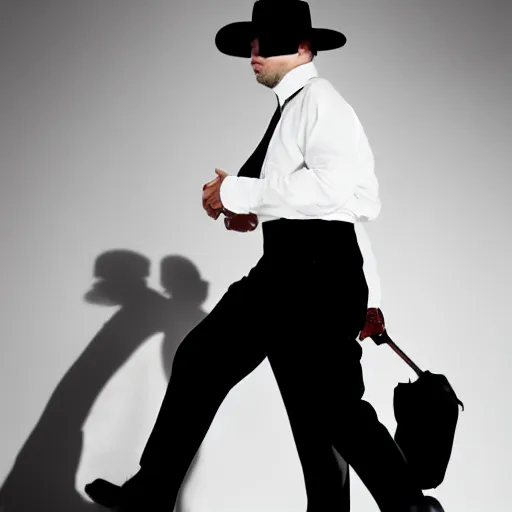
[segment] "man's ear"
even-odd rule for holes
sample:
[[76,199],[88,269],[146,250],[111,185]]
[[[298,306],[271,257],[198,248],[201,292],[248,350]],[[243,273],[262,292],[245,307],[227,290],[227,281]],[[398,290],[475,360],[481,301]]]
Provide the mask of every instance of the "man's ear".
[[310,40],[306,39],[304,40],[302,40],[299,45],[299,55],[301,52],[302,49],[302,53],[306,53],[310,51],[311,49],[311,44]]

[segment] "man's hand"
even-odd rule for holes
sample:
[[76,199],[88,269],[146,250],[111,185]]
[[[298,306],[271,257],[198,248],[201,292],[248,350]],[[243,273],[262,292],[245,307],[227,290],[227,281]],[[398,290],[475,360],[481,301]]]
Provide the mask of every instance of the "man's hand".
[[226,229],[241,232],[246,232],[255,230],[258,225],[258,217],[254,214],[236,214],[226,209],[222,203],[220,196],[220,189],[222,182],[228,174],[220,169],[215,169],[217,176],[216,178],[203,186],[203,207],[209,216],[216,221],[222,212],[225,216],[224,222]]
[[203,186],[203,190],[202,201],[203,207],[209,216],[216,221],[224,209],[220,196],[220,189],[222,182],[228,174],[220,169],[214,169],[218,177]]
[[368,308],[366,316],[366,322],[363,329],[360,333],[359,338],[361,342],[367,337],[374,335],[379,335],[383,333],[385,329],[385,325],[384,318],[382,311],[378,308]]

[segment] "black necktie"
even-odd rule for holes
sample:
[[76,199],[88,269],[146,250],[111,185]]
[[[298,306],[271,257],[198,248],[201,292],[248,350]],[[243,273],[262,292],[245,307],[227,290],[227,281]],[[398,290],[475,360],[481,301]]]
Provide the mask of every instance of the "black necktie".
[[[259,144],[253,153],[241,168],[238,173],[239,177],[243,176],[244,177],[259,178],[267,150],[271,139],[277,125],[281,117],[282,110],[279,105],[279,99],[277,108],[263,137]],[[301,88],[286,100],[283,106],[283,110],[289,101],[303,89]]]

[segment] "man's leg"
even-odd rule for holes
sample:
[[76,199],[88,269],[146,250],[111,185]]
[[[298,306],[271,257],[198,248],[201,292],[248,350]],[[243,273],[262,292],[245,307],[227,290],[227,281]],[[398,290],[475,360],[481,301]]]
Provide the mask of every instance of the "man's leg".
[[174,361],[170,380],[156,421],[140,460],[141,469],[160,469],[180,483],[208,430],[221,403],[232,388],[255,369],[266,358],[266,351],[258,333],[258,319],[254,317],[254,278],[252,274],[232,285],[210,314],[189,333],[178,349]]
[[344,390],[338,401],[338,407],[331,412],[332,438],[333,444],[342,457],[346,460],[358,475],[370,492],[382,511],[393,511],[410,510],[406,508],[421,499],[423,495],[418,483],[414,481],[406,461],[387,428],[380,422],[373,406],[362,398],[364,391],[363,377],[360,361],[362,350],[356,338],[346,341],[353,347],[351,352],[342,363],[339,369],[342,373],[339,384]]
[[258,366],[266,357],[265,349],[257,330],[258,325],[261,320],[257,310],[258,302],[257,292],[253,287],[260,281],[257,267],[245,277],[233,284],[206,318],[191,331],[179,346],[174,359],[171,377],[156,421],[140,460],[141,469],[133,478],[127,481],[114,501],[121,504],[120,510],[135,510],[137,504],[165,500],[167,506],[173,506],[185,475],[211,424],[218,409],[231,389]]
[[[420,486],[413,478],[401,451],[385,426],[380,422],[373,406],[362,398],[365,390],[361,359],[363,351],[357,336],[364,325],[364,320],[352,321],[366,316],[366,302],[359,299],[360,293],[356,291],[364,287],[355,280],[354,301],[350,307],[346,307],[346,312],[351,311],[351,318],[347,316],[344,323],[343,333],[346,337],[343,344],[338,346],[334,343],[327,353],[331,351],[332,357],[326,359],[325,368],[331,383],[327,388],[341,390],[338,396],[333,395],[331,403],[336,404],[329,413],[331,425],[331,439],[334,447],[347,463],[354,469],[374,498],[382,511],[392,511],[409,510],[408,506],[419,502],[423,496]],[[331,324],[329,329],[328,308],[322,308],[322,314],[326,320],[321,324],[326,327],[325,337],[337,330],[337,322]],[[332,281],[325,295],[333,297]],[[335,311],[331,309],[330,318],[336,318]],[[327,302],[335,305],[335,299]]]
[[340,511],[339,477],[335,477],[336,460],[332,450],[332,445],[359,475],[383,512],[405,512],[422,494],[421,490],[409,477],[405,463],[394,441],[377,419],[372,407],[361,399],[364,389],[360,361],[362,350],[356,336],[364,325],[367,291],[362,272],[344,270],[341,262],[330,270],[327,263],[313,269],[304,264],[297,278],[298,286],[289,280],[281,285],[288,290],[278,301],[289,306],[281,309],[282,317],[276,318],[279,334],[268,349],[268,356],[285,403],[303,470],[308,498],[308,512]]
[[[349,467],[342,468],[336,456],[334,444],[325,419],[325,402],[332,406],[325,386],[325,358],[334,356],[329,351],[329,338],[325,336],[326,332],[325,318],[318,314],[331,298],[324,296],[319,279],[325,279],[325,274],[320,273],[318,265],[306,260],[294,266],[283,266],[280,270],[276,269],[272,288],[269,292],[267,311],[272,312],[272,338],[267,343],[268,357],[285,405],[303,473],[308,505],[307,512],[348,512],[350,508],[349,484],[346,473]],[[346,310],[346,305],[337,297],[339,307],[335,321],[339,345],[343,340],[344,329],[356,334],[365,316],[354,319]],[[331,390],[330,395],[335,396],[343,390]],[[352,331],[347,323],[347,319],[352,319]],[[340,296],[344,290],[339,290]]]

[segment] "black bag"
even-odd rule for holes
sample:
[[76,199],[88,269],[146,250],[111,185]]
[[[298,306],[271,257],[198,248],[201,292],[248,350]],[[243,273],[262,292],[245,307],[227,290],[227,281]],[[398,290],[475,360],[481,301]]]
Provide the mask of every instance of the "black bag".
[[385,329],[382,334],[370,336],[377,345],[387,344],[415,371],[419,378],[411,383],[399,383],[394,389],[394,412],[397,426],[394,438],[404,455],[422,489],[434,489],[443,482],[452,451],[455,432],[459,414],[459,404],[464,411],[464,405],[457,397],[446,376],[421,370],[390,338]]

